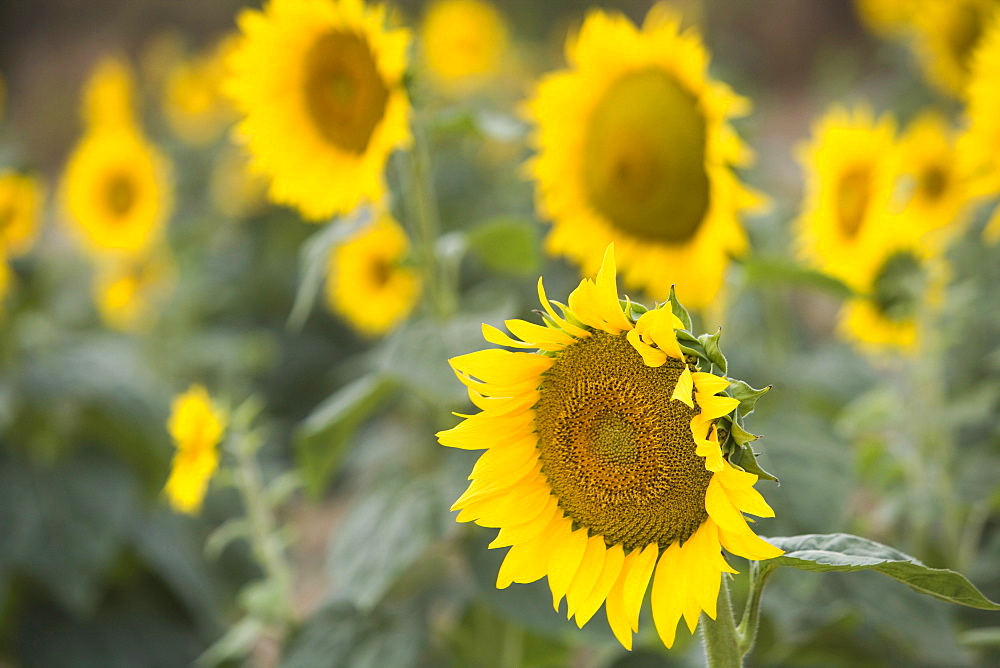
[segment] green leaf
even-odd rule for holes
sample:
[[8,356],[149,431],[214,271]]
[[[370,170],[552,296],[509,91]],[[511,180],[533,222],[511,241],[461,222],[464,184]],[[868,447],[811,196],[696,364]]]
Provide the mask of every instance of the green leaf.
[[902,582],[916,591],[947,602],[987,610],[1000,610],[1000,604],[988,599],[962,575],[954,571],[927,567],[913,557],[888,546],[853,535],[838,533],[834,534],[811,534],[787,537],[767,538],[768,542],[786,551],[782,556],[761,562],[762,570],[785,566],[803,570],[821,572],[849,572],[870,569]]
[[538,273],[541,260],[537,225],[530,221],[508,217],[498,217],[480,224],[468,231],[469,250],[491,271],[514,275],[533,275]]
[[730,434],[735,441],[740,447],[758,440],[761,437],[747,431],[737,422],[733,421],[730,425]]
[[437,486],[427,479],[414,479],[402,485],[399,477],[393,476],[382,480],[369,492],[358,499],[348,510],[342,525],[337,528],[327,556],[327,568],[331,582],[338,597],[348,600],[359,608],[370,611],[375,606],[403,572],[421,555],[430,541],[438,536],[442,530],[440,509],[445,503]]
[[245,517],[235,517],[227,520],[210,533],[205,542],[204,553],[210,559],[218,559],[222,553],[232,542],[250,536],[250,523]]
[[394,388],[394,384],[386,377],[378,374],[369,374],[358,379],[329,396],[304,420],[296,431],[295,442],[302,478],[309,493],[316,497],[321,493],[331,475],[337,470],[352,435],[359,425],[381,404]]
[[342,243],[369,224],[371,220],[371,211],[362,207],[347,220],[334,220],[309,237],[302,246],[300,253],[300,274],[295,299],[286,324],[288,328],[294,331],[300,330],[310,315],[328,270],[330,253],[334,247]]
[[731,384],[728,390],[729,395],[739,400],[740,404],[737,408],[737,413],[740,417],[744,417],[752,413],[758,400],[771,389],[771,386],[767,386],[761,389],[755,389],[744,381],[730,379]]
[[685,330],[690,331],[692,330],[692,321],[688,311],[679,301],[676,296],[674,286],[672,286],[668,298],[673,314],[679,318],[683,324]]
[[699,341],[702,345],[708,360],[712,362],[720,370],[723,375],[727,375],[728,366],[726,358],[722,353],[718,343],[722,331],[721,328],[713,334],[704,334],[698,337]]
[[846,299],[852,296],[853,292],[847,285],[837,279],[815,270],[810,269],[783,258],[773,258],[754,256],[741,262],[748,285],[768,286],[778,284],[797,285],[822,290],[842,299]]
[[748,442],[737,446],[736,454],[730,457],[730,462],[746,472],[757,475],[761,479],[768,480],[780,484],[779,479],[772,474],[762,468],[757,461],[756,456]]

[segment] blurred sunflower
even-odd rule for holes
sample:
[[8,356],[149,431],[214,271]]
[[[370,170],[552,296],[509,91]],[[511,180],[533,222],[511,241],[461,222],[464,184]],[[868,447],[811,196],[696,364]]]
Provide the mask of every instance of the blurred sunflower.
[[795,224],[801,253],[811,263],[857,289],[861,289],[859,269],[870,266],[873,260],[867,250],[888,211],[894,194],[896,174],[892,155],[896,145],[894,120],[888,115],[875,119],[868,107],[860,106],[850,111],[838,106],[832,108],[814,124],[811,141],[799,147],[798,156],[804,170],[805,192],[802,210]]
[[205,388],[200,385],[192,385],[186,392],[174,398],[167,427],[176,448],[170,474],[164,490],[172,506],[178,511],[190,514],[196,513],[200,510],[210,479],[217,469],[219,461],[218,445],[226,428],[227,417],[212,401]]
[[348,241],[333,248],[330,255],[326,294],[329,308],[366,336],[384,335],[408,316],[418,300],[421,290],[421,281],[415,269],[404,264],[410,249],[409,241],[400,225],[387,214],[383,214]]
[[968,81],[972,57],[988,23],[997,6],[995,0],[921,0],[912,15],[916,51],[928,80],[945,93],[958,97],[963,95]]
[[933,231],[941,230],[951,235],[961,229],[964,209],[968,199],[968,189],[959,169],[959,157],[955,149],[951,127],[945,117],[936,111],[922,113],[910,123],[900,139],[896,150],[897,170],[903,186],[900,194],[906,203],[900,214],[909,219],[905,224],[915,230]]
[[733,411],[740,401],[720,394],[731,383],[723,378],[699,371],[685,361],[674,331],[683,327],[668,304],[633,319],[619,302],[613,249],[609,246],[595,282],[584,278],[559,316],[538,282],[545,327],[518,320],[505,321],[517,340],[485,324],[484,338],[499,345],[542,350],[541,354],[490,349],[454,358],[450,362],[480,412],[437,436],[444,446],[485,450],[469,477],[473,482],[452,508],[462,510],[457,519],[501,529],[491,548],[511,546],[498,575],[498,588],[548,578],[555,608],[565,596],[568,614],[582,627],[604,603],[609,625],[621,643],[630,649],[650,577],[653,618],[662,641],[670,648],[682,615],[693,632],[702,611],[714,619],[722,576],[734,572],[721,553],[722,548],[752,560],[774,558],[782,552],[758,537],[748,525],[744,512],[768,518],[774,513],[753,486],[758,476],[737,469],[723,457],[716,422]]
[[94,297],[101,318],[108,327],[125,332],[147,331],[155,320],[152,316],[158,302],[162,301],[172,290],[176,278],[174,266],[164,251],[148,254],[109,260],[100,265],[93,287]]
[[167,72],[163,92],[163,105],[166,119],[172,130],[182,141],[194,146],[203,146],[216,140],[231,121],[235,120],[235,111],[221,90],[225,74],[225,61],[236,45],[236,35],[231,35],[222,39],[208,52],[176,62]]
[[110,56],[101,60],[95,67],[84,88],[83,97],[82,118],[87,128],[107,127],[116,128],[136,124],[136,112],[137,98],[135,88],[134,74],[128,62],[119,56]]
[[508,31],[504,18],[492,3],[481,0],[436,0],[427,7],[420,32],[420,46],[424,63],[433,82],[446,93],[457,95],[466,94],[480,86],[498,73],[508,47]]
[[871,352],[898,352],[912,354],[920,350],[926,317],[940,305],[948,273],[943,254],[943,237],[928,232],[926,227],[921,228],[913,217],[898,215],[884,218],[867,252],[871,260],[859,266],[856,281],[858,294],[844,305],[841,317],[840,334]]
[[270,197],[274,202],[295,205],[307,219],[318,220],[353,210],[360,202],[380,202],[385,191],[384,166],[391,151],[410,145],[409,104],[403,84],[409,35],[405,29],[386,30],[383,26],[386,11],[380,6],[367,7],[359,0],[270,0],[261,11],[245,10],[237,18],[242,35],[228,63],[230,71],[224,87],[244,117],[237,130],[247,142],[255,167],[270,177]]
[[1000,12],[991,22],[973,59],[971,78],[967,91],[965,112],[967,129],[959,139],[958,153],[963,165],[963,170],[970,179],[970,188],[974,196],[995,196],[1000,194],[1000,163],[997,159],[997,148],[1000,144],[1000,77],[996,76],[1000,68]]
[[67,163],[61,185],[63,203],[71,223],[90,249],[102,253],[139,253],[148,248],[161,234],[172,207],[172,195],[170,185],[170,166],[165,157],[132,125],[123,125],[118,127],[102,127],[90,130],[76,146]]
[[748,242],[738,219],[740,212],[762,201],[734,176],[732,167],[748,165],[752,157],[728,121],[749,111],[748,101],[707,76],[707,53],[696,30],[680,31],[679,17],[662,5],[652,7],[640,31],[623,15],[595,10],[588,14],[577,36],[567,42],[566,58],[572,68],[545,76],[526,112],[537,125],[532,140],[539,154],[527,165],[537,181],[537,207],[554,222],[545,244],[549,252],[568,256],[581,265],[584,274],[595,272],[606,244],[614,241],[624,266],[624,281],[662,300],[675,282],[684,301],[700,309],[708,305],[720,290],[729,258],[744,251]]
[[19,256],[29,251],[37,236],[43,197],[43,189],[38,179],[32,175],[18,173],[10,170],[1,170],[0,175],[0,257]]

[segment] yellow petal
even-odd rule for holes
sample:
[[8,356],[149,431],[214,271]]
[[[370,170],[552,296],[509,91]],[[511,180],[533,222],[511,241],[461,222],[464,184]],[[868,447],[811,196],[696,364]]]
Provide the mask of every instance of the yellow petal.
[[645,365],[652,368],[656,368],[661,366],[665,363],[667,356],[663,351],[653,347],[642,341],[638,330],[634,329],[629,331],[626,336],[628,341],[641,356]]
[[577,338],[581,338],[591,335],[588,331],[576,325],[557,315],[552,307],[550,302],[547,298],[544,290],[542,278],[540,277],[537,284],[539,300],[549,316],[555,324],[572,336]]
[[487,413],[480,413],[469,417],[451,429],[439,432],[436,435],[441,445],[463,449],[484,449],[498,446],[525,438],[534,432],[534,422],[533,415],[510,416],[506,415],[494,416]]
[[720,527],[720,540],[724,548],[734,554],[753,560],[763,560],[779,556],[785,552],[758,537],[749,526],[745,525],[739,532],[732,532]]
[[520,467],[502,475],[473,480],[464,493],[455,501],[450,510],[459,510],[469,503],[495,494],[504,492],[524,479],[533,480],[537,478],[542,468],[542,463],[538,461],[533,462],[529,461]]
[[710,373],[704,372],[696,372],[692,374],[697,391],[709,395],[713,395],[723,391],[729,387],[730,381]]
[[494,472],[499,475],[521,466],[527,461],[537,459],[537,436],[532,434],[512,443],[491,448],[482,454],[475,464],[469,478],[473,479],[487,476]]
[[619,331],[614,333],[630,330],[633,326],[622,310],[619,299],[616,278],[616,265],[614,255],[614,245],[612,242],[606,249],[602,264],[597,276],[595,295],[598,300],[598,307],[602,317],[608,325]]
[[586,548],[580,564],[566,593],[567,607],[567,619],[572,617],[589,595],[602,571],[607,550],[603,537],[595,535],[588,539]]
[[487,546],[491,549],[499,548],[529,541],[537,537],[549,524],[558,510],[556,498],[551,496],[547,502],[546,506],[537,517],[524,523],[509,526],[501,527],[496,538]]
[[623,595],[625,612],[633,631],[637,632],[641,605],[656,563],[659,552],[658,544],[653,543],[646,546],[636,558],[626,577]]
[[625,558],[624,551],[620,544],[615,544],[606,550],[605,560],[600,574],[590,593],[585,600],[579,607],[576,613],[576,623],[580,629],[593,617],[607,598],[610,591],[619,578]]
[[551,549],[552,537],[558,535],[559,529],[566,523],[559,513],[552,518],[546,528],[535,539],[512,546],[505,557],[498,574],[497,589],[504,589],[512,583],[528,583],[537,581],[547,574],[548,555]]
[[[565,595],[582,560],[588,542],[587,531],[584,527],[568,534],[555,545],[548,561],[549,584],[553,597],[553,607],[557,612],[560,602]],[[567,518],[567,524],[571,523]]]
[[680,546],[675,542],[664,551],[659,560],[651,592],[651,602],[654,624],[663,644],[668,648],[672,647],[676,636],[676,626],[682,614],[686,591],[686,581],[681,569],[683,565]]
[[507,347],[524,348],[537,348],[537,346],[521,341],[517,341],[513,339],[508,335],[494,326],[484,323],[482,326],[482,333],[485,340],[491,343]]
[[696,398],[697,402],[701,409],[700,417],[703,419],[714,419],[731,413],[739,404],[739,400],[726,396],[719,396],[715,395],[709,396],[699,392]]
[[505,324],[512,333],[523,341],[533,343],[536,347],[546,350],[557,350],[575,342],[575,338],[557,329],[538,325],[517,319],[505,320]]
[[674,391],[671,398],[678,400],[694,409],[693,392],[693,380],[690,368],[685,366],[677,381]]
[[507,351],[498,349],[487,349],[459,356],[449,360],[450,365],[457,371],[476,377],[482,381],[501,385],[516,384],[530,381],[536,378],[551,366],[553,360],[542,355]]
[[710,517],[724,530],[734,532],[740,532],[747,527],[745,518],[733,504],[719,478],[719,474],[714,474],[706,491],[705,507]]
[[624,596],[624,585],[633,564],[641,552],[637,549],[626,555],[621,568],[621,572],[608,594],[605,606],[606,617],[610,628],[616,637],[626,650],[632,650],[632,636],[633,632],[628,616],[625,611]]
[[517,489],[504,494],[490,496],[482,499],[469,502],[455,519],[460,522],[474,521],[480,526],[496,528],[510,524],[517,524],[529,521],[541,513],[550,494],[550,490],[541,477],[532,482],[520,484]]

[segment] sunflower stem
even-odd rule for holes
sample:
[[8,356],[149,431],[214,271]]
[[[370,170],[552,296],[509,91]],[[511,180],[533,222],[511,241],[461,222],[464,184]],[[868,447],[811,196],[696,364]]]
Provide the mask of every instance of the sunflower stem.
[[731,603],[728,578],[723,576],[718,600],[717,615],[715,620],[710,619],[707,615],[703,614],[700,621],[701,633],[706,655],[706,661],[709,668],[738,668],[742,666],[743,654],[741,650],[741,638],[735,624]]
[[439,260],[436,245],[440,230],[439,217],[433,183],[430,156],[427,145],[427,141],[422,124],[416,118],[412,124],[413,146],[406,154],[409,162],[408,169],[401,170],[408,181],[405,191],[408,195],[408,205],[418,247],[420,264],[423,270],[425,283],[434,314],[440,319],[445,320],[455,312],[456,299]]
[[750,561],[749,572],[749,587],[747,601],[737,631],[739,638],[741,657],[746,657],[753,648],[757,635],[762,595],[767,579],[774,570],[773,568],[761,568],[760,563],[756,561]]

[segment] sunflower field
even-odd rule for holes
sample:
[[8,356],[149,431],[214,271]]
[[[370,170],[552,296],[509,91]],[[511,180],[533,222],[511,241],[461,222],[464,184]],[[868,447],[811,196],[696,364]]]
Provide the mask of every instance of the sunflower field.
[[314,667],[1000,666],[1000,0],[653,0],[533,2],[526,0],[220,0],[205,4],[180,0],[14,0],[0,5],[0,667]]

